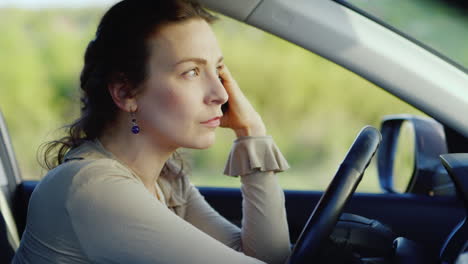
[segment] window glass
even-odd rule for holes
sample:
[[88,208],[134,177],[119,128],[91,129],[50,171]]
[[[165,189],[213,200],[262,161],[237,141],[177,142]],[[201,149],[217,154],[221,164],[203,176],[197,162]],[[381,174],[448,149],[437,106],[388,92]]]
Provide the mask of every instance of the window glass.
[[[322,190],[326,188],[351,144],[361,128],[368,124],[379,128],[381,117],[388,114],[405,113],[422,114],[417,110],[353,73],[304,49],[262,31],[229,19],[224,18],[214,26],[225,56],[225,61],[241,87],[263,118],[268,130],[291,165],[291,169],[279,175],[282,186],[287,189]],[[217,144],[210,149],[201,151],[187,151],[191,157],[194,170],[192,179],[197,185],[212,186],[239,186],[238,179],[220,175],[235,135],[231,131],[218,130]],[[377,171],[373,161],[358,190],[368,192],[380,192],[377,177]]]
[[[399,113],[421,113],[367,81],[335,64],[290,43],[251,27],[230,19],[223,17],[213,26],[218,38],[227,64],[240,86],[262,117],[271,135],[291,165],[291,169],[279,176],[283,189],[322,190],[327,186],[358,132],[364,126],[368,124],[378,127],[383,115]],[[99,19],[105,9],[99,8],[73,9],[11,9],[1,9],[0,38],[0,106],[5,116],[24,179],[38,179],[46,173],[37,164],[36,151],[41,143],[58,137],[57,128],[73,121],[79,114],[78,81],[85,47],[92,37]],[[236,187],[240,185],[238,178],[229,177],[222,174],[234,136],[233,132],[218,128],[216,144],[212,148],[204,150],[183,150],[183,155],[192,169],[192,181],[199,186],[217,186]],[[359,187],[359,191],[379,192],[376,169],[372,163]]]
[[0,89],[0,108],[5,117],[21,171],[24,179],[38,179],[46,172],[38,165],[36,152],[40,144],[48,140],[56,139],[60,136],[56,129],[71,122],[79,113],[78,83],[80,70],[83,64],[83,56],[85,48],[92,36],[103,8],[75,9],[59,8],[31,9],[12,7],[10,8],[0,8],[1,21],[0,26]]
[[466,1],[420,0],[381,0],[377,1],[367,0],[346,0],[342,2],[347,2],[369,14],[390,25],[402,32],[421,42],[454,61],[467,71],[468,68],[468,28],[468,4]]

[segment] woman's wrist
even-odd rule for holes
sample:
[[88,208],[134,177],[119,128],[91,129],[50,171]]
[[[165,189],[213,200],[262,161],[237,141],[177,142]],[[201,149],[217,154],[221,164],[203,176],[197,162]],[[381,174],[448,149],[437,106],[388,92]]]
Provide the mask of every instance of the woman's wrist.
[[257,127],[247,127],[239,129],[234,130],[235,134],[236,134],[237,138],[244,136],[266,136],[266,128],[263,126],[259,126]]

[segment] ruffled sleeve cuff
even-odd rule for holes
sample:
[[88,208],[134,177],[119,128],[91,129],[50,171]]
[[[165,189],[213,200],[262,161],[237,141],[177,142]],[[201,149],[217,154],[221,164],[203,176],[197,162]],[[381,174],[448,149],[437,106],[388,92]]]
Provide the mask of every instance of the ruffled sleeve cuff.
[[281,172],[289,168],[289,164],[283,156],[279,149],[274,142],[271,136],[243,136],[236,139],[230,153],[225,167],[224,174],[235,177],[245,175],[257,171],[268,171]]

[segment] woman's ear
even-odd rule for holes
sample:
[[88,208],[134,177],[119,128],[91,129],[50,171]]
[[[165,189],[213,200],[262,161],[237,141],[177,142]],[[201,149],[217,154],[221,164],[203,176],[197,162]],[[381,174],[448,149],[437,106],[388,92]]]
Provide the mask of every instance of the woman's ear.
[[131,95],[130,89],[131,89],[129,82],[126,78],[121,78],[123,79],[116,80],[108,84],[108,90],[114,102],[118,108],[124,111],[129,112],[136,111],[136,97]]

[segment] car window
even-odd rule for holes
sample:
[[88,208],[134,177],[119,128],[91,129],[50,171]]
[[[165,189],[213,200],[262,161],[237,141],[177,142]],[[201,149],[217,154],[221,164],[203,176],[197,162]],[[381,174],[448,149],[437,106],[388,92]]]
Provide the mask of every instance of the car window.
[[[267,126],[268,132],[272,136],[291,165],[291,169],[279,176],[282,186],[287,189],[314,190],[323,190],[327,186],[355,137],[363,126],[368,125],[379,127],[381,118],[386,114],[407,113],[424,115],[419,111],[355,74],[302,48],[262,31],[224,17],[214,27],[225,55],[227,64],[235,77],[262,117]],[[191,158],[193,169],[193,180],[197,185],[212,186],[239,186],[238,180],[220,175],[231,143],[235,138],[231,131],[218,130],[217,144],[210,150],[187,150],[187,155]],[[358,190],[368,192],[380,192],[377,177],[376,167],[372,163]]]
[[466,1],[418,0],[406,1],[408,0],[381,0],[377,1],[361,0],[343,0],[342,3],[347,3],[361,11],[372,16],[389,25],[447,57],[463,68],[466,72],[468,68],[468,32],[468,5]]
[[[401,113],[422,114],[415,109],[355,74],[310,52],[262,31],[222,16],[220,21],[213,25],[223,51],[226,63],[243,90],[262,117],[270,133],[292,168],[279,176],[281,184],[285,189],[310,190],[321,190],[326,187],[356,135],[362,127],[369,124],[378,127],[383,115]],[[11,9],[0,9],[1,24],[0,49],[0,106],[5,116],[24,180],[39,179],[46,173],[38,166],[36,152],[42,142],[60,137],[57,128],[72,121],[79,114],[78,79],[85,47],[92,36],[104,8],[66,9]],[[239,179],[221,175],[234,137],[233,131],[218,129],[216,143],[212,148],[204,150],[183,150],[182,155],[192,170],[192,181],[199,186],[239,187]],[[372,163],[358,191],[379,192],[376,169]]]

